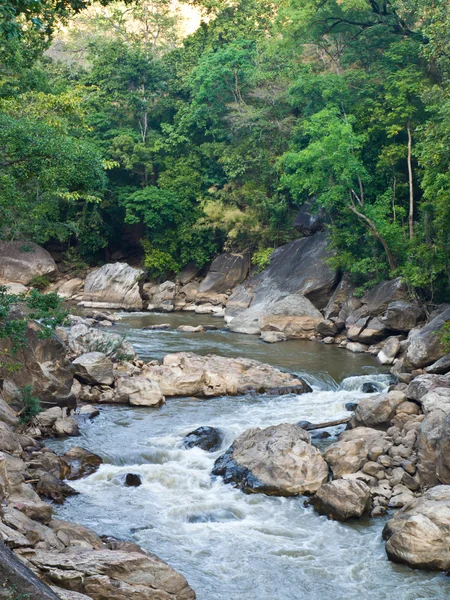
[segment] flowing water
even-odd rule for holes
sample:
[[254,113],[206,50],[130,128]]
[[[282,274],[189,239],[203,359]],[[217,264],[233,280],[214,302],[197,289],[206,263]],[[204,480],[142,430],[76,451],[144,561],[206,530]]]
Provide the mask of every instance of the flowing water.
[[[170,315],[127,314],[115,328],[125,333],[144,359],[160,358],[168,352],[189,351],[255,358],[302,375],[313,387],[313,393],[305,395],[224,397],[205,400],[189,398],[171,399],[159,410],[121,406],[103,407],[99,418],[83,426],[81,438],[49,441],[49,446],[60,452],[76,444],[102,455],[105,462],[96,474],[72,484],[80,493],[55,510],[60,517],[85,524],[100,533],[132,540],[155,553],[185,575],[200,600],[441,600],[450,596],[450,579],[443,575],[416,571],[387,562],[381,533],[385,520],[379,519],[340,524],[319,516],[304,506],[304,498],[277,498],[260,495],[246,495],[210,476],[214,461],[242,431],[251,426],[263,427],[284,422],[294,423],[304,419],[319,422],[346,416],[345,404],[362,399],[361,385],[368,380],[386,390],[390,377],[382,372],[371,357],[353,354],[317,343],[294,341],[272,345],[263,344],[256,337],[211,330],[203,334],[188,334],[175,331],[142,331],[143,326],[156,323],[221,325],[222,321],[209,317],[180,314]],[[217,426],[224,432],[225,437],[221,451],[211,454],[196,448],[183,450],[181,443],[184,435],[202,425]],[[124,477],[130,472],[139,474],[144,484],[137,488],[124,487]]]

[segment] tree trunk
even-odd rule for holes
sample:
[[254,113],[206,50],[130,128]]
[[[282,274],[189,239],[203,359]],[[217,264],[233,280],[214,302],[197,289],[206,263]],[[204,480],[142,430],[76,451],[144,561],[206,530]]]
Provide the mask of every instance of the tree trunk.
[[412,138],[409,120],[407,124],[408,142],[408,155],[407,160],[408,164],[409,184],[409,215],[408,219],[409,227],[409,238],[412,239],[414,235],[414,194],[413,181],[412,158]]

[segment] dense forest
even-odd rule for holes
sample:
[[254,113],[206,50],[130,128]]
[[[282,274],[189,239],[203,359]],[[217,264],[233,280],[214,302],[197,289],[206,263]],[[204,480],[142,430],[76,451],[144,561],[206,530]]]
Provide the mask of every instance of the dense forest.
[[402,276],[416,293],[428,301],[444,300],[450,289],[450,8],[447,0],[285,0],[277,4],[264,0],[195,0],[191,10],[200,15],[200,26],[187,36],[181,12],[170,0],[89,3],[84,0],[7,0],[0,7],[0,238],[29,239],[42,244],[59,244],[69,264],[102,264],[123,249],[140,253],[151,277],[176,272],[191,260],[201,267],[223,249],[249,252],[260,268],[269,262],[272,249],[298,236],[292,221],[302,205],[324,217],[335,252],[334,265],[350,273],[361,291],[389,276]]

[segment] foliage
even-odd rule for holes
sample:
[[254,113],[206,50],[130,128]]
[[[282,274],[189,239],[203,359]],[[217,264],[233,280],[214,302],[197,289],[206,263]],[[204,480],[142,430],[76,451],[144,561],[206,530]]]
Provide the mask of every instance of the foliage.
[[450,321],[446,321],[440,331],[440,341],[443,346],[446,353],[450,353]]
[[29,423],[33,418],[35,416],[42,412],[42,408],[39,399],[33,395],[33,390],[31,384],[23,387],[20,391],[20,399],[23,407],[20,413],[20,421],[25,424]]
[[[139,252],[153,277],[179,270],[190,261],[202,266],[221,250],[250,252],[260,267],[266,263],[268,251],[297,237],[292,225],[297,209],[305,204],[324,215],[333,249],[332,266],[348,272],[361,292],[386,277],[401,276],[425,301],[445,301],[450,290],[450,72],[449,47],[450,5],[444,0],[289,0],[276,4],[262,0],[192,0],[206,17],[195,33],[182,38],[179,16],[168,0],[103,6],[86,2],[39,0],[32,4],[6,1],[10,42],[0,47],[0,237],[33,239],[40,243],[58,240],[73,253],[73,264],[105,262],[118,249]],[[47,55],[43,53],[57,21],[68,24]]]
[[273,248],[264,248],[266,249],[259,250],[254,253],[251,260],[252,264],[256,267],[258,272],[259,272],[268,267],[271,261],[271,257],[273,253]]
[[31,279],[30,284],[30,286],[40,291],[43,291],[50,286],[50,281],[46,276],[40,275],[36,275]]

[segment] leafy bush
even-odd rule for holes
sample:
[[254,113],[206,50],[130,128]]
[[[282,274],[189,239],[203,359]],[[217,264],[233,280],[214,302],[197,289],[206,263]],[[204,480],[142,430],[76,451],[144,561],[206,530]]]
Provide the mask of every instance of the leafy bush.
[[259,250],[254,253],[252,257],[252,264],[257,267],[257,271],[259,272],[268,267],[271,261],[271,257],[273,253],[273,248],[267,248],[265,249]]
[[39,414],[42,410],[41,404],[39,399],[33,395],[32,385],[26,385],[21,390],[21,394],[20,398],[23,405],[20,415],[20,421],[23,423],[29,423],[33,417]]
[[49,287],[50,283],[50,281],[46,276],[42,275],[36,275],[31,279],[30,284],[31,286],[36,289],[42,291]]
[[443,346],[446,353],[450,353],[450,320],[444,324],[440,331],[440,341]]

